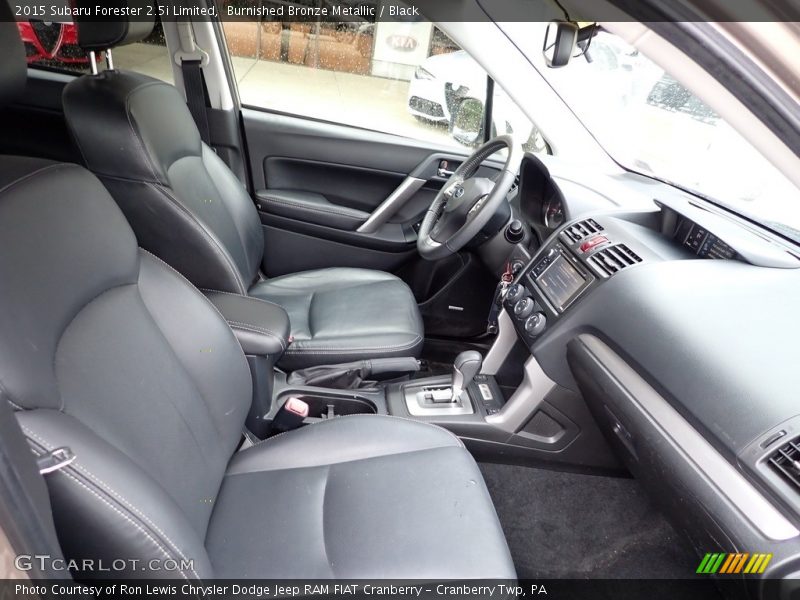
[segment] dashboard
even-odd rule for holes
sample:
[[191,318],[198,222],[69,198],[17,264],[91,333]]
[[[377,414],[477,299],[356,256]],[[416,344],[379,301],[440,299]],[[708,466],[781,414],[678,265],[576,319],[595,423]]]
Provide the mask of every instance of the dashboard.
[[532,155],[526,155],[522,162],[520,170],[520,206],[522,214],[528,223],[537,233],[547,235],[564,224],[568,217],[565,208],[564,198],[560,189],[556,184],[545,165],[538,159]]
[[800,574],[800,424],[798,349],[800,328],[795,299],[800,297],[800,253],[752,226],[664,184],[641,185],[650,202],[634,207],[611,204],[598,192],[595,203],[573,202],[572,192],[540,162],[525,158],[520,178],[520,212],[542,242],[514,248],[511,262],[520,265],[501,302],[518,339],[548,378],[559,387],[580,394],[616,454],[645,485],[699,551],[756,549],[775,553],[775,564],[765,577],[776,577],[778,563],[784,572]]

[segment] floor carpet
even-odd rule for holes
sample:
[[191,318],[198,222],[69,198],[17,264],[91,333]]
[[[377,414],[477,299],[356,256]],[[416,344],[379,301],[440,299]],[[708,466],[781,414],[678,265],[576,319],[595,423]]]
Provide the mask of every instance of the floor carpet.
[[[481,468],[507,538],[519,577],[523,579],[583,579],[587,578],[664,579],[693,578],[697,565],[696,555],[647,498],[639,483],[633,479],[586,475],[515,466],[481,463]],[[677,597],[720,598],[715,587],[706,581],[698,587],[696,581],[690,584],[692,592]],[[677,580],[674,585],[662,586],[664,597],[674,597]],[[663,596],[654,590],[646,596],[649,600]]]

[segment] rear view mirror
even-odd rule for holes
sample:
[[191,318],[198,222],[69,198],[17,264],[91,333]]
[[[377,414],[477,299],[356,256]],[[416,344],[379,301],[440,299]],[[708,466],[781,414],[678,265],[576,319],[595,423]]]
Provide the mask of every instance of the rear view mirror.
[[543,50],[545,61],[548,67],[553,68],[558,68],[567,65],[574,54],[578,39],[579,27],[577,23],[566,21],[553,21],[548,24],[545,35]]

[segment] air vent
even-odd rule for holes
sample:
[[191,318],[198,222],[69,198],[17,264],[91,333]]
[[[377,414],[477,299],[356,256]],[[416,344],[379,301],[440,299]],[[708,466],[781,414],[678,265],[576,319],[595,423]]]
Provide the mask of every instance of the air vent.
[[564,232],[572,242],[578,242],[590,236],[599,233],[605,229],[593,219],[588,219],[574,224],[566,228]]
[[589,262],[603,274],[610,276],[628,267],[636,264],[642,262],[642,258],[624,244],[619,244],[596,251],[589,259]]
[[800,489],[800,438],[796,438],[778,449],[768,457],[768,465],[774,470],[797,488]]

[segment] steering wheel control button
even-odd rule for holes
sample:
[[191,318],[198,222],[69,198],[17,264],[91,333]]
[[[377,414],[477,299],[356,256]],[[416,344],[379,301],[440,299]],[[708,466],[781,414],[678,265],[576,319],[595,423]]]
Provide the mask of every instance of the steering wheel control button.
[[524,327],[527,334],[533,337],[540,335],[545,330],[546,324],[546,318],[544,314],[540,313],[535,313],[528,318]]
[[515,316],[521,320],[527,318],[533,312],[534,308],[534,302],[531,297],[526,297],[517,302],[514,306],[514,312]]
[[580,246],[580,250],[583,254],[589,252],[598,246],[608,242],[609,241],[607,237],[600,235],[592,238],[588,240],[583,242]]

